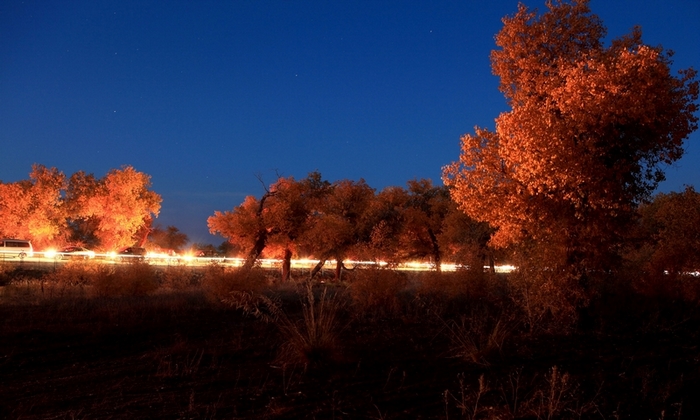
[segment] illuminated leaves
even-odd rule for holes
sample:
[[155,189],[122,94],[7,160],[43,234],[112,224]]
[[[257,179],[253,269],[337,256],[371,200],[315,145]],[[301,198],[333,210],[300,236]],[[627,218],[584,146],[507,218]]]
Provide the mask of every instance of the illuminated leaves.
[[106,249],[133,244],[134,234],[159,212],[161,197],[150,189],[150,177],[128,166],[118,170],[113,170],[100,180],[81,171],[76,173],[67,181],[63,173],[54,168],[49,169],[41,165],[34,165],[29,179],[9,184],[0,184],[0,236],[27,238],[39,246],[65,242],[70,236],[75,236],[77,230],[82,230],[80,238],[96,236]]
[[150,190],[150,176],[136,171],[133,167],[127,166],[119,170],[111,170],[99,185],[97,194],[91,201],[90,206],[101,219],[99,229],[103,244],[109,247],[121,247],[133,244],[133,236],[137,231],[152,215],[157,216],[160,210],[161,197],[156,193]]
[[522,5],[514,16],[505,18],[503,28],[496,37],[497,50],[491,56],[493,72],[501,79],[500,87],[512,109],[496,117],[496,132],[476,128],[476,133],[463,136],[460,160],[443,168],[443,179],[453,187],[453,196],[466,213],[497,228],[491,244],[505,246],[526,238],[558,242],[572,253],[593,251],[622,231],[637,205],[652,192],[664,177],[662,165],[674,162],[683,155],[683,142],[697,126],[698,83],[693,70],[682,71],[678,77],[671,75],[671,56],[660,47],[650,47],[642,43],[640,29],[614,41],[609,48],[602,45],[605,30],[597,16],[591,14],[586,0],[547,2],[548,11],[539,16]]
[[55,168],[47,168],[42,165],[34,164],[28,180],[7,184],[0,183],[0,236],[4,237],[27,238],[33,240],[35,244],[41,246],[49,243],[63,233],[65,225],[65,214],[63,205],[62,194],[66,182],[64,174]]
[[335,259],[341,262],[346,259],[379,260],[391,262],[430,258],[437,264],[442,259],[443,249],[447,249],[452,257],[469,258],[459,251],[466,246],[476,253],[482,253],[490,232],[483,224],[478,224],[458,210],[446,187],[433,185],[429,179],[408,181],[408,189],[390,186],[377,194],[365,181],[342,180],[331,183],[322,180],[320,174],[314,172],[304,179],[297,181],[291,177],[278,179],[259,200],[252,196],[246,197],[244,203],[228,212],[217,212],[208,219],[210,233],[222,235],[239,248],[253,251],[247,254],[257,259],[264,248],[266,256],[287,259],[294,253],[298,256],[314,257],[320,260]]

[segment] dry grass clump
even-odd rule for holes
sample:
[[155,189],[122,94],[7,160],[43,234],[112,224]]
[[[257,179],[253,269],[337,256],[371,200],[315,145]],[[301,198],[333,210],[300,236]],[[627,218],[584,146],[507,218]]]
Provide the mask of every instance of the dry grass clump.
[[657,299],[664,300],[681,301],[689,303],[696,303],[700,302],[700,280],[698,275],[689,273],[677,274],[673,274],[653,272],[644,272],[631,279],[632,286],[636,292],[644,296],[653,297]]
[[338,359],[340,353],[339,336],[343,328],[340,315],[344,306],[344,298],[338,294],[329,294],[326,286],[317,297],[311,283],[307,282],[303,287],[300,298],[301,304],[301,318],[295,318],[291,312],[285,310],[280,299],[271,298],[262,294],[257,294],[246,291],[234,291],[222,301],[232,306],[275,326],[279,332],[282,341],[276,362],[285,368],[289,366],[302,366],[304,370],[321,367]]
[[494,314],[485,307],[472,308],[470,315],[463,315],[457,320],[443,321],[452,345],[452,353],[456,356],[472,363],[483,366],[490,366],[492,357],[502,354],[505,343],[513,334],[518,325],[517,320],[505,313]]
[[107,296],[142,296],[150,294],[156,291],[159,286],[158,277],[155,269],[145,262],[138,261],[129,264],[110,267],[105,265],[100,265],[96,271],[92,283],[93,287],[92,292],[94,296],[106,297]]
[[378,268],[355,269],[349,281],[349,292],[352,303],[359,316],[375,316],[379,317],[388,316],[393,317],[401,315],[403,307],[401,297],[408,284],[407,274],[393,270]]
[[201,285],[203,289],[209,296],[215,300],[227,299],[233,291],[246,291],[254,293],[261,293],[266,290],[271,286],[271,282],[268,278],[264,270],[255,268],[251,269],[237,268],[227,268],[217,264],[212,264],[206,268],[201,279]]
[[[563,372],[555,365],[545,373],[536,372],[531,375],[525,375],[522,368],[514,370],[504,378],[487,380],[482,373],[475,385],[463,372],[457,375],[458,388],[454,390],[446,389],[443,394],[447,415],[452,411],[466,419],[568,419],[593,418],[603,418],[596,402],[597,394],[589,400],[580,392],[578,383],[567,372]],[[453,406],[457,410],[450,410]]]
[[198,272],[189,267],[182,265],[172,265],[174,266],[169,266],[161,273],[160,282],[162,288],[177,291],[182,291],[196,287],[200,284],[201,276]]
[[2,292],[2,297],[5,302],[12,303],[37,303],[49,299],[85,296],[87,287],[93,278],[97,265],[70,262],[58,269],[48,272],[37,270],[14,269],[6,272],[6,284]]
[[512,300],[524,315],[527,328],[532,333],[547,333],[568,334],[575,328],[579,315],[579,309],[586,306],[586,298],[577,278],[564,272],[553,270],[517,270],[508,276]]
[[486,305],[493,308],[497,308],[501,311],[514,312],[513,303],[510,294],[510,286],[504,275],[496,275],[479,271],[461,270],[454,272],[429,272],[417,274],[418,280],[415,292],[415,307],[424,314],[429,314],[440,319],[457,319],[464,314],[465,309],[471,308],[475,305]]

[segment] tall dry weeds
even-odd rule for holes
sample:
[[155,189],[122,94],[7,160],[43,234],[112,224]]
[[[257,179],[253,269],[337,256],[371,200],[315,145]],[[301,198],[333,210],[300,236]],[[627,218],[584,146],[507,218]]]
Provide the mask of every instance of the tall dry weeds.
[[275,326],[279,331],[282,341],[276,362],[285,366],[302,366],[304,370],[324,365],[337,359],[340,354],[339,335],[343,329],[340,318],[340,313],[344,306],[342,298],[337,295],[329,295],[327,287],[323,288],[318,299],[310,282],[303,287],[301,299],[301,318],[296,317],[283,309],[282,302],[261,294],[257,294],[246,291],[232,291],[229,298],[224,298],[224,302]]
[[484,308],[473,310],[469,316],[463,315],[457,320],[441,320],[448,334],[451,344],[451,351],[455,356],[475,364],[483,366],[490,366],[492,358],[497,355],[501,355],[506,341],[510,339],[518,325],[518,321],[506,313],[492,314]]

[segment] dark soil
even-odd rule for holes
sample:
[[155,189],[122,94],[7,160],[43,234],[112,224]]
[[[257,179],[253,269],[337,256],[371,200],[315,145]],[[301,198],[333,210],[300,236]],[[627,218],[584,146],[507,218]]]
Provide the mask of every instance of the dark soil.
[[[529,334],[515,330],[498,350],[488,353],[477,363],[458,354],[446,323],[427,312],[405,310],[402,315],[344,316],[337,346],[326,353],[310,356],[307,364],[288,364],[279,349],[283,341],[277,326],[205,298],[202,293],[192,292],[134,298],[69,299],[32,304],[0,304],[0,418],[13,419],[283,419],[287,418],[332,419],[592,418],[700,418],[700,355],[697,318],[689,317],[672,325],[642,321],[634,328],[602,328],[599,321],[566,335]],[[289,317],[301,319],[301,305],[289,303]]]

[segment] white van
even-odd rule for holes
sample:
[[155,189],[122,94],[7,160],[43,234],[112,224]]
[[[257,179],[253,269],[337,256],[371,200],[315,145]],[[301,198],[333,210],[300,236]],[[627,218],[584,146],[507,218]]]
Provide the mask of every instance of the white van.
[[18,257],[22,259],[26,257],[33,257],[33,248],[31,243],[29,240],[15,239],[0,239],[0,258],[9,258]]

